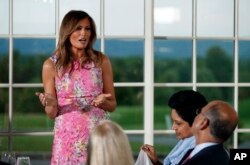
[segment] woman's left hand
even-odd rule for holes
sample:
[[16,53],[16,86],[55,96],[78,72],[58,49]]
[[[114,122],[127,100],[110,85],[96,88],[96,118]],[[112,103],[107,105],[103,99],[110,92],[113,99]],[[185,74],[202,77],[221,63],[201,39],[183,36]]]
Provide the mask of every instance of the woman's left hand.
[[111,97],[111,94],[102,94],[98,95],[92,102],[92,105],[97,107],[101,107],[104,103],[105,105],[105,102],[109,99],[107,98]]

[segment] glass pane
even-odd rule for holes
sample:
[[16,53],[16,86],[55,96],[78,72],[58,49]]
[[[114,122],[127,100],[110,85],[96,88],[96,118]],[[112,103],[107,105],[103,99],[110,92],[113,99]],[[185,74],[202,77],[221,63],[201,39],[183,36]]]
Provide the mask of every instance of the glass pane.
[[[6,88],[0,88],[0,132],[6,132],[8,129],[8,121],[9,117],[8,119],[9,111],[9,96],[8,89]],[[0,147],[1,149],[1,145]]]
[[241,128],[250,128],[250,115],[249,111],[250,103],[250,87],[243,87],[239,88],[239,111],[238,109],[239,117],[240,118],[239,125],[237,125]]
[[157,88],[154,88],[154,126],[154,130],[172,130],[172,123],[170,115],[170,110],[171,110],[168,105],[168,101],[171,96],[175,93],[181,90],[188,89],[192,89],[190,88],[183,88],[185,87],[179,88],[170,87],[172,88],[155,87]]
[[132,151],[134,155],[134,159],[137,160],[138,156],[138,155],[140,151],[141,146],[144,144],[144,136],[142,135],[127,135],[132,149]]
[[250,41],[239,41],[239,73],[238,71],[239,77],[239,81],[242,82],[250,82]]
[[250,1],[248,0],[242,0],[238,1],[239,3],[239,36],[242,37],[250,37],[250,30],[249,32],[250,26],[250,21],[249,17],[250,13]]
[[154,76],[155,82],[164,82],[162,83],[171,82],[191,82],[192,76],[192,41],[190,40],[155,40],[154,43],[154,57],[155,55],[154,62]]
[[105,7],[104,12],[105,10],[104,16],[105,16],[104,20],[105,20],[104,24],[105,28],[105,35],[144,35],[144,0],[124,0],[120,1],[114,0],[105,0]]
[[120,87],[115,89],[116,93],[117,105],[118,105],[115,112],[111,113],[110,114],[111,120],[112,120],[120,124],[125,130],[128,129],[132,130],[135,129],[143,129],[143,97],[144,93],[142,88],[130,87]]
[[14,39],[14,68],[13,79],[15,83],[41,83],[42,81],[41,79],[42,65],[45,59],[52,55],[53,52],[55,48],[55,40],[53,39]]
[[143,62],[144,48],[144,44],[143,40],[135,40],[131,39],[125,40],[127,39],[121,40],[112,39],[108,40],[105,40],[105,54],[109,56],[112,64],[114,79],[115,82],[142,82],[143,80],[143,69],[144,67]]
[[250,147],[250,133],[239,133],[239,143],[238,148],[241,149],[249,149]]
[[197,36],[219,37],[232,37],[234,34],[234,0],[197,0]]
[[234,70],[233,60],[234,48],[233,41],[227,41],[205,40],[200,40],[198,41],[197,42],[197,81],[200,82],[233,82]]
[[9,80],[9,40],[7,39],[0,39],[0,83],[7,83]]
[[13,151],[15,151],[16,155],[19,156],[29,156],[30,158],[31,164],[37,165],[50,164],[51,154],[51,152],[53,137],[52,135],[50,136],[17,136],[13,137]]
[[13,0],[13,33],[16,34],[55,34],[55,0]]
[[[6,137],[0,136],[0,146],[2,153],[4,151],[8,151],[8,138]],[[0,120],[0,122],[1,122],[1,121]]]
[[175,135],[176,134],[162,134],[158,135],[154,135],[154,146],[157,152],[157,155],[159,159],[163,162],[164,159],[167,155],[174,147],[177,144],[178,140]]
[[[9,0],[1,0],[0,3],[0,26],[1,24],[0,29],[0,34],[8,34],[9,32]],[[1,47],[1,43],[0,45]]]
[[97,35],[100,35],[100,14],[101,16],[100,9],[101,9],[100,4],[100,0],[73,0],[75,1],[69,0],[62,0],[64,1],[60,1],[60,10],[59,8],[60,14],[60,23],[67,12],[71,10],[82,10],[86,12],[92,17],[95,22],[96,25]]
[[39,91],[43,91],[43,89],[25,88],[14,88],[13,93],[13,123],[12,127],[14,131],[53,131],[54,122],[55,121],[48,118],[44,111],[44,107],[41,104],[38,98],[35,94],[35,92]]
[[155,0],[154,7],[154,35],[157,36],[192,36],[192,0],[179,1],[173,0]]
[[214,100],[222,100],[227,102],[233,106],[234,106],[233,98],[234,90],[233,88],[229,87],[200,87],[196,89],[204,95],[208,102]]
[[100,51],[101,51],[101,43],[100,39],[97,39],[93,46],[94,49]]

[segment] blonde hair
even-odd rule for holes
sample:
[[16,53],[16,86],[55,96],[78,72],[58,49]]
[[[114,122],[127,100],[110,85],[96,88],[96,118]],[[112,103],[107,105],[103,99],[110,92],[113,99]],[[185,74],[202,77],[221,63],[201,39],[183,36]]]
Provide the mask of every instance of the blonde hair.
[[104,120],[94,129],[90,136],[90,138],[88,148],[88,153],[87,164],[90,165],[134,165],[134,161],[133,156],[127,135],[126,135],[121,127],[117,124],[113,122],[108,120]]

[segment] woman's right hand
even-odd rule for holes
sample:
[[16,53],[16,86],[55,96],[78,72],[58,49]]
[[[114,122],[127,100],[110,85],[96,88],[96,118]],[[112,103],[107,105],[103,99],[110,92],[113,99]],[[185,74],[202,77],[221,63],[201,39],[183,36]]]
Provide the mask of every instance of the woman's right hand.
[[157,163],[158,161],[157,154],[156,156],[156,151],[154,147],[148,144],[144,144],[141,148],[148,156],[153,164]]
[[41,103],[44,106],[45,110],[45,111],[47,115],[50,119],[54,119],[57,115],[58,114],[57,103],[57,98],[51,94],[46,93],[36,92],[36,96],[38,96]]
[[36,92],[36,94],[35,92],[36,96],[38,96],[41,103],[44,107],[49,106],[56,106],[57,104],[57,99],[53,96],[50,94],[46,93]]

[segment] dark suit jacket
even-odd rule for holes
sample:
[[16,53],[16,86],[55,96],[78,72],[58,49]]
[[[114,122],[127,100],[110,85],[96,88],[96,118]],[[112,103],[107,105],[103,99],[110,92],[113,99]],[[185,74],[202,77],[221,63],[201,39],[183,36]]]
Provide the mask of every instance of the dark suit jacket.
[[[229,165],[230,161],[229,155],[225,149],[224,148],[222,144],[217,144],[219,145],[213,145],[205,148],[200,151],[188,160],[186,161],[184,165]],[[190,152],[187,152],[187,154],[185,154],[183,158],[180,162],[179,165],[181,165],[184,160],[188,157]]]

